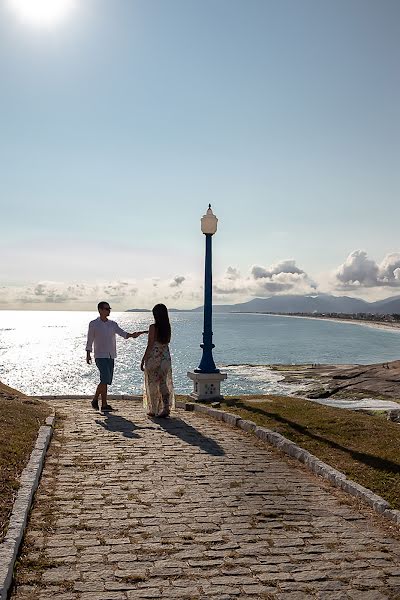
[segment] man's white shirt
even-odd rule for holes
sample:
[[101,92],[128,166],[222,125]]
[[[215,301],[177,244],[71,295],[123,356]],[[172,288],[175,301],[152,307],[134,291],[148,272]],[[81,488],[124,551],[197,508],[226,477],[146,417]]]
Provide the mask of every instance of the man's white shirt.
[[116,358],[116,340],[115,335],[117,334],[126,339],[128,338],[128,333],[119,327],[117,323],[111,320],[102,321],[100,317],[90,322],[89,325],[86,348],[90,353],[94,342],[94,358]]

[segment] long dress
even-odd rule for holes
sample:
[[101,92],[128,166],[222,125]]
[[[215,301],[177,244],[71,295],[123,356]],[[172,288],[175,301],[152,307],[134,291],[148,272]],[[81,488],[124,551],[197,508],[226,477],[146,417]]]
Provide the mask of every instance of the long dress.
[[147,412],[157,415],[166,408],[170,408],[175,405],[175,401],[172,374],[171,358],[168,344],[155,341],[151,350],[150,355],[145,363],[144,380],[143,405]]

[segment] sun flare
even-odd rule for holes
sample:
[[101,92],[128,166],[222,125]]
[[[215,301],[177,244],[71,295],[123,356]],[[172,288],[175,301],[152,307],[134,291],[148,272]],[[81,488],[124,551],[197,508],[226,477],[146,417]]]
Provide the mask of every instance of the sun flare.
[[8,4],[15,14],[22,20],[31,25],[39,27],[49,27],[56,26],[67,18],[76,4],[76,0],[8,0]]

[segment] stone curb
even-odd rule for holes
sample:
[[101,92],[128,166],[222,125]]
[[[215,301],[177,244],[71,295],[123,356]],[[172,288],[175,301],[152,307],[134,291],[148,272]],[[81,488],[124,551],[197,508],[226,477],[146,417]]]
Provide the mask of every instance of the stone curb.
[[6,535],[3,541],[0,545],[0,600],[6,600],[12,580],[14,566],[19,548],[25,529],[34,494],[37,488],[42,470],[47,449],[52,435],[55,418],[55,411],[51,416],[47,417],[44,425],[40,427],[34,448],[31,453],[29,461],[21,475],[20,482],[20,486],[13,507]]
[[362,499],[378,513],[400,525],[400,510],[392,509],[388,502],[368,489],[347,478],[345,474],[330,466],[296,444],[278,433],[266,428],[258,426],[253,421],[245,420],[234,414],[203,405],[191,402],[179,401],[176,406],[183,409],[202,413],[253,434],[263,441],[276,447],[285,453],[301,462],[314,473],[328,480],[337,487],[352,495]]

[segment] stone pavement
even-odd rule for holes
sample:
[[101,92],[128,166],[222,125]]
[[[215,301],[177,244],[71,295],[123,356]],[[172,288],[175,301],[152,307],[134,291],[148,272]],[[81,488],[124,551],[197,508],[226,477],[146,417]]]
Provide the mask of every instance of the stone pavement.
[[58,420],[32,513],[11,600],[129,600],[138,598],[251,599],[305,600],[312,598],[335,600],[377,600],[400,598],[400,542],[386,534],[380,520],[339,501],[341,494],[294,462],[244,432],[195,413],[177,411],[170,420],[154,422],[147,419],[137,401],[113,401],[118,411],[107,416],[94,413],[87,400],[53,401],[57,411]]

